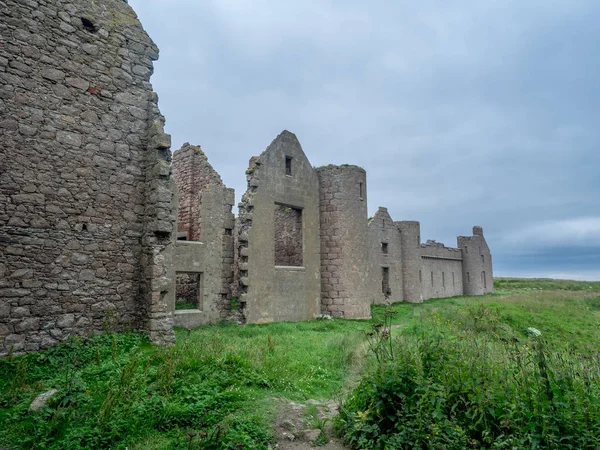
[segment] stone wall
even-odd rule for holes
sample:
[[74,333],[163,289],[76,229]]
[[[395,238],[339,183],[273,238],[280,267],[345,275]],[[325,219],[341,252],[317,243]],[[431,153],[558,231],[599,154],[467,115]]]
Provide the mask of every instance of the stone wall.
[[462,273],[462,251],[459,249],[446,247],[441,243],[429,240],[425,244],[421,244],[421,258],[420,275],[421,295],[423,299],[451,297],[463,294]]
[[175,290],[176,308],[178,307],[178,304],[185,304],[194,305],[194,309],[203,309],[203,305],[202,278],[200,273],[178,273],[176,276],[176,286]]
[[[295,135],[284,130],[259,157],[252,158],[247,172],[248,188],[239,206],[238,250],[239,254],[238,272],[240,301],[245,321],[257,323],[287,320],[303,320],[315,318],[320,311],[319,202],[319,187],[317,175],[307,159]],[[302,237],[302,266],[276,266],[275,251],[275,213],[281,205],[301,212]]]
[[[235,199],[199,147],[186,144],[176,153],[171,167],[170,137],[164,133],[165,121],[149,81],[159,50],[144,31],[132,9],[122,0],[0,0],[0,112],[0,354],[43,349],[72,335],[102,332],[107,317],[116,318],[117,327],[129,325],[147,332],[154,343],[169,344],[174,341],[173,324],[192,326],[233,317],[252,322],[311,319],[322,313],[349,318],[369,317],[371,302],[414,301],[460,293],[481,294],[493,291],[492,257],[480,227],[474,227],[473,236],[458,238],[459,251],[430,243],[420,246],[419,222],[393,222],[383,207],[368,226],[365,170],[352,165],[312,168],[295,135],[284,130],[259,157],[251,158],[236,226],[231,210]],[[174,314],[176,273],[202,274],[201,300],[196,310]],[[434,272],[434,288],[424,289],[425,271]],[[239,311],[232,311],[232,284],[239,292]],[[457,273],[462,268],[462,286],[455,278],[450,289],[446,274]],[[178,242],[176,228],[187,240]]]
[[222,186],[223,182],[220,176],[209,163],[208,159],[200,147],[185,143],[182,148],[174,152],[172,165],[173,177],[178,189],[179,198],[178,217],[177,221],[178,227],[178,237],[187,232],[186,239],[192,241],[200,240],[201,231],[199,219],[200,215],[199,204],[202,194],[208,186],[213,184]]
[[185,221],[183,228],[178,222],[178,231],[185,231],[187,240],[178,240],[175,250],[174,271],[181,272],[202,274],[202,298],[199,308],[193,311],[175,311],[175,324],[190,327],[229,318],[231,311],[231,286],[233,282],[234,242],[233,241],[234,217],[232,211],[234,200],[234,190],[226,187],[218,174],[209,163],[207,158],[200,148],[187,143],[173,154],[173,177],[178,188],[179,204],[178,218]]
[[473,295],[480,295],[493,292],[493,282],[492,257],[488,246],[484,236],[482,227],[478,226],[473,226],[473,236],[458,236],[457,241],[458,247],[462,250],[463,258],[463,276],[464,294]]
[[5,42],[0,48],[0,295],[0,355],[12,351],[35,351],[52,345],[71,335],[102,331],[106,314],[118,316],[119,322],[148,330],[155,342],[169,343],[173,336],[168,305],[172,296],[169,268],[174,217],[170,173],[170,139],[163,131],[163,120],[149,81],[159,51],[144,31],[131,8],[121,0],[5,0],[0,3],[0,32]]
[[321,264],[321,282],[322,312],[336,317],[355,318],[363,318],[370,317],[370,305],[379,294],[373,288],[370,269],[371,263],[369,240],[367,229],[366,170],[356,166],[329,166],[317,168],[320,190]]
[[275,266],[303,266],[302,214],[302,211],[298,209],[276,204],[274,210],[274,216]]
[[[370,278],[374,281],[371,294],[377,304],[383,304],[404,301],[402,270],[402,245],[400,233],[393,221],[386,208],[380,206],[373,218],[369,221],[368,226],[372,258],[372,264]],[[387,273],[387,285],[384,290],[384,273]]]

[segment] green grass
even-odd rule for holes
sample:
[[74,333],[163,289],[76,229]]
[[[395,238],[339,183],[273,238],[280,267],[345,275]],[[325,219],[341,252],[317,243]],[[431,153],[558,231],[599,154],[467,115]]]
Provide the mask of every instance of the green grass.
[[198,307],[197,303],[181,301],[176,301],[175,305],[175,309],[178,310],[184,310],[197,309]]
[[[501,280],[496,294],[479,297],[462,297],[429,301],[421,305],[397,304],[389,308],[375,307],[376,319],[398,326],[391,329],[394,341],[387,340],[385,332],[373,330],[370,338],[377,360],[345,402],[337,422],[340,431],[354,448],[373,449],[396,448],[458,449],[473,448],[506,449],[561,449],[600,448],[600,298],[597,292],[597,283],[583,283],[546,280]],[[526,330],[531,327],[541,331],[539,338]]]
[[[266,448],[273,439],[271,427],[275,414],[275,398],[282,397],[293,400],[338,398],[353,385],[373,361],[365,356],[365,332],[371,329],[371,325],[384,319],[386,311],[394,311],[392,335],[402,340],[409,336],[443,336],[449,340],[474,340],[484,337],[499,345],[516,339],[522,346],[531,340],[525,330],[529,327],[539,328],[550,349],[580,355],[597,354],[600,340],[600,283],[500,279],[496,282],[497,294],[480,297],[458,297],[415,304],[395,304],[390,307],[374,306],[372,321],[332,320],[240,326],[229,324],[202,327],[192,331],[177,329],[177,345],[171,349],[151,346],[143,336],[134,333],[108,334],[87,339],[74,339],[44,352],[0,360],[0,448],[14,449],[29,448],[73,449],[80,448],[144,449],[233,448]],[[59,388],[59,393],[48,406],[36,413],[27,410],[34,397],[52,388]]]
[[[240,326],[226,324],[199,328],[191,332],[180,329],[176,330],[178,342],[174,348],[160,348],[149,345],[143,336],[136,334],[109,334],[89,339],[74,339],[45,352],[0,360],[0,448],[54,448],[59,449],[92,448],[166,449],[181,448],[264,448],[273,440],[270,423],[273,419],[273,398],[280,396],[295,400],[311,398],[327,399],[340,393],[353,361],[353,354],[369,324],[358,321],[323,321]],[[27,412],[32,399],[51,388],[59,388],[60,394],[45,408],[37,413]]]
[[511,292],[517,290],[528,292],[534,290],[557,291],[584,291],[600,293],[600,281],[584,281],[562,280],[558,280],[542,278],[535,279],[519,278],[494,278],[494,286],[496,292]]

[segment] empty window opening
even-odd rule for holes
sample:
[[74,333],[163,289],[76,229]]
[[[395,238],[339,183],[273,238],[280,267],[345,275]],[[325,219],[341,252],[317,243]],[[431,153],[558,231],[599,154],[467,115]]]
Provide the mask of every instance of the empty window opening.
[[226,228],[224,232],[225,235],[228,236],[232,236],[233,232],[234,231],[230,228]]
[[302,210],[282,205],[275,205],[275,224],[274,228],[275,252],[275,266],[303,266],[303,247],[302,224]]
[[389,280],[389,268],[387,267],[383,267],[382,270],[382,292],[384,295],[386,299],[391,295],[391,292]]
[[186,231],[182,231],[184,232],[177,232],[177,240],[180,241],[187,241],[188,239],[188,232]]
[[468,272],[466,273],[467,277],[467,284],[470,284],[470,273]]
[[452,272],[452,282],[454,288],[455,286],[455,274],[456,273]]
[[435,272],[431,271],[431,285],[433,288],[434,284],[434,273]]
[[202,310],[203,308],[203,278],[202,273],[177,272],[176,275],[176,295],[175,310],[182,310],[195,309]]
[[388,243],[381,242],[381,250],[384,255],[387,255],[388,253]]
[[446,288],[445,287],[445,272],[442,272],[442,287]]
[[481,275],[482,277],[482,282],[485,289],[487,289],[487,283],[485,273],[485,271],[483,271]]
[[90,20],[87,18],[82,17],[81,20],[82,24],[86,30],[92,33],[96,33],[98,30],[98,29],[94,23]]
[[419,281],[421,285],[422,283],[422,272],[423,271],[419,270]]
[[292,176],[292,158],[288,156],[286,156],[285,159],[285,172],[287,176]]
[[464,249],[465,250],[465,254],[468,254],[468,248],[466,245]]
[[420,236],[419,234],[417,237],[417,245],[420,245],[420,240],[421,242]]
[[482,263],[485,263],[485,257],[486,256],[482,255],[481,256]]
[[87,223],[83,223],[82,226],[82,231],[88,231],[88,228]]
[[[363,184],[361,181],[359,184],[359,198],[362,199],[363,199],[364,195],[363,194],[364,186],[363,188]],[[385,223],[384,226],[385,228]]]

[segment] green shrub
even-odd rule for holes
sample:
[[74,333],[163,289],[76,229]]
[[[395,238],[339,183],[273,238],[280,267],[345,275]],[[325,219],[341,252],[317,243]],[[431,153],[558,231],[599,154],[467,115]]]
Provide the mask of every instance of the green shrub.
[[549,449],[594,449],[600,447],[600,356],[550,352],[541,337],[533,337],[522,343],[515,339],[497,339],[492,335],[464,331],[457,336],[428,329],[420,333],[402,333],[394,343],[394,358],[379,362],[351,394],[342,407],[336,425],[353,448],[370,449],[454,449],[477,448],[501,449],[526,448]]

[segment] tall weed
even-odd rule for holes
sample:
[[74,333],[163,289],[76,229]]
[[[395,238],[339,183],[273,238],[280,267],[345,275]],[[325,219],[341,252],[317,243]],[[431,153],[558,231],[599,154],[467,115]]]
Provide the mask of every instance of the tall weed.
[[567,449],[599,448],[600,440],[600,359],[597,355],[581,355],[576,353],[552,352],[541,337],[533,337],[521,343],[518,339],[495,338],[494,334],[479,333],[480,323],[491,316],[481,309],[465,313],[474,320],[469,327],[453,333],[429,329],[414,333],[403,333],[394,341],[394,359],[378,360],[376,366],[352,393],[342,407],[336,424],[352,447],[368,449],[400,448],[457,449],[473,448],[508,449],[516,448]]

